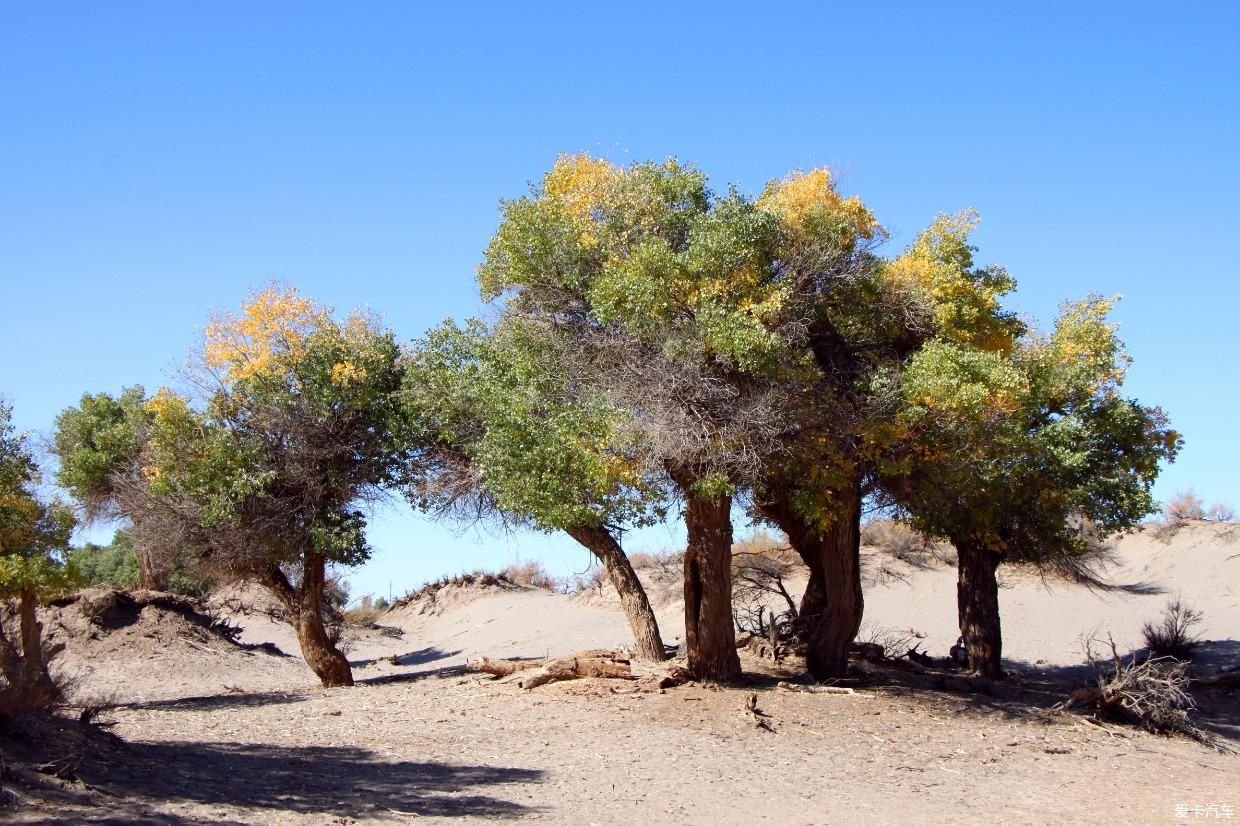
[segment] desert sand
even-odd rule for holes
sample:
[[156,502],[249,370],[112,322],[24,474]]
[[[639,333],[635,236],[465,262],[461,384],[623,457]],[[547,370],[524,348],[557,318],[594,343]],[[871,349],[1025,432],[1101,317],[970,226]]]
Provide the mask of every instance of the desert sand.
[[[993,695],[878,683],[845,695],[793,693],[777,682],[803,678],[794,658],[777,664],[745,652],[746,685],[722,688],[694,683],[652,694],[616,680],[583,679],[526,690],[459,669],[469,657],[542,657],[626,645],[631,635],[614,597],[603,590],[566,594],[512,586],[445,588],[387,612],[375,627],[348,632],[357,687],[323,690],[299,658],[291,629],[264,616],[262,593],[242,588],[217,599],[215,610],[243,628],[240,647],[153,605],[119,629],[94,629],[71,606],[47,612],[47,634],[68,646],[58,662],[80,705],[107,705],[99,715],[124,742],[79,768],[76,781],[23,792],[24,802],[6,816],[16,823],[400,823],[508,819],[566,823],[1191,823],[1240,804],[1240,758],[1191,740],[1092,722],[1053,706],[1090,673],[1083,667],[1082,638],[1111,635],[1123,653],[1141,646],[1140,628],[1177,593],[1203,614],[1199,674],[1240,666],[1240,526],[1198,522],[1162,540],[1147,530],[1119,538],[1109,578],[1121,588],[1103,591],[1008,570],[1001,593],[1008,681]],[[956,638],[955,569],[939,560],[904,560],[866,548],[866,620],[861,639],[891,631],[906,634],[931,655],[944,656]],[[677,644],[683,631],[678,584],[666,571],[645,570],[666,643]],[[1235,699],[1225,692],[1202,699],[1199,720],[1226,748],[1240,745]],[[745,710],[754,695],[759,715]]]

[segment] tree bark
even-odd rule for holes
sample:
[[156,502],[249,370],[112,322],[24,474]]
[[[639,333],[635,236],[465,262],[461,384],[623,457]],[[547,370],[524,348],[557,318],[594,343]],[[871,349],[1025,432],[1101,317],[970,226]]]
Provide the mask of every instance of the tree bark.
[[169,567],[150,550],[140,549],[136,551],[139,565],[139,575],[138,588],[144,590],[167,591],[169,584]]
[[21,592],[19,604],[22,645],[21,703],[31,710],[46,708],[58,699],[59,693],[48,672],[45,660],[41,633],[42,625],[38,622],[36,612],[38,603],[37,592],[33,586],[27,586]]
[[723,682],[735,680],[741,673],[740,661],[736,651],[731,602],[731,548],[733,536],[730,518],[731,496],[725,495],[704,499],[694,495],[687,485],[681,485],[686,497],[685,518],[688,540],[684,561],[685,627],[688,669],[696,679]]
[[823,609],[816,623],[810,623],[806,659],[809,672],[818,679],[844,676],[847,672],[849,649],[860,627],[864,608],[860,571],[861,480],[859,474],[838,495],[838,509],[835,520],[823,535],[818,550],[824,586],[824,600]]
[[981,676],[994,680],[1002,679],[1004,675],[1001,663],[1002,643],[1000,613],[996,573],[1001,557],[970,537],[953,537],[952,541],[957,550],[958,560],[958,582],[957,587],[959,627],[968,656],[970,670]]
[[822,565],[821,536],[811,530],[792,508],[790,498],[783,487],[772,487],[771,500],[759,506],[761,515],[775,524],[787,537],[789,544],[809,570],[809,578],[798,611],[798,620],[803,630],[818,622],[826,604],[826,591],[827,585]]
[[324,687],[350,686],[354,684],[349,663],[328,636],[322,615],[322,601],[326,579],[326,562],[322,555],[306,550],[303,554],[302,581],[299,587],[293,587],[278,566],[272,566],[262,574],[261,581],[282,603],[297,634],[303,659],[320,680]]
[[647,595],[628,558],[611,533],[601,526],[582,525],[568,529],[567,533],[575,540],[592,552],[602,563],[610,581],[619,595],[624,612],[631,628],[638,656],[659,662],[668,658],[661,638],[655,615],[650,605]]
[[848,651],[860,626],[864,605],[860,574],[861,479],[858,474],[837,497],[838,514],[831,527],[824,532],[808,525],[792,508],[790,493],[782,486],[772,485],[770,501],[761,506],[762,513],[784,532],[793,548],[809,568],[810,576],[801,604],[801,625],[807,645],[807,668],[817,679],[844,676],[847,670]]

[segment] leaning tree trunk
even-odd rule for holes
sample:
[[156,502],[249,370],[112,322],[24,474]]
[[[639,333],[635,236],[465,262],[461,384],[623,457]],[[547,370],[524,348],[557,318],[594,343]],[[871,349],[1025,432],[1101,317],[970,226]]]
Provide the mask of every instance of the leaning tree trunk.
[[56,701],[59,693],[48,672],[43,650],[42,627],[38,621],[36,613],[38,602],[37,593],[34,587],[28,586],[21,591],[19,604],[22,647],[22,657],[20,681],[20,702],[26,708],[32,710],[46,708]]
[[849,649],[860,627],[864,606],[860,572],[861,481],[858,477],[838,493],[836,518],[822,537],[819,553],[825,593],[824,605],[818,622],[811,625],[807,644],[806,665],[811,674],[818,679],[844,676],[847,672]]
[[261,581],[282,603],[297,634],[303,659],[320,680],[324,687],[350,686],[354,684],[348,660],[336,647],[327,632],[322,615],[322,603],[326,579],[326,563],[323,555],[306,550],[303,554],[302,581],[298,588],[293,587],[278,566],[273,565],[261,574]]
[[650,605],[647,595],[628,558],[611,533],[601,526],[581,525],[566,530],[570,536],[593,553],[602,563],[610,581],[619,595],[624,612],[631,628],[638,654],[641,658],[658,661],[668,659],[660,634],[655,615]]
[[736,651],[731,599],[731,548],[733,536],[730,516],[731,498],[728,494],[705,499],[694,495],[687,486],[682,485],[686,498],[685,520],[688,538],[684,561],[685,637],[688,656],[688,669],[696,679],[725,682],[738,678],[741,673],[740,661]]
[[991,551],[984,545],[966,537],[953,537],[952,541],[957,550],[958,560],[958,581],[957,588],[959,628],[967,652],[970,669],[981,676],[991,679],[1001,679],[1004,675],[1001,663],[1002,644],[998,586],[996,574],[1001,555]]

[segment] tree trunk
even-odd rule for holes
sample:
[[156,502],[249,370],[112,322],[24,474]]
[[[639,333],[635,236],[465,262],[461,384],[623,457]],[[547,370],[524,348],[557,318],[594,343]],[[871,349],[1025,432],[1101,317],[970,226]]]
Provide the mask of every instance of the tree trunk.
[[614,537],[604,527],[583,525],[568,529],[566,533],[593,553],[602,563],[611,583],[619,595],[625,615],[629,623],[639,657],[650,660],[661,661],[667,658],[655,615],[650,605],[647,595],[628,558]]
[[798,620],[803,630],[817,622],[826,605],[826,591],[827,585],[822,565],[821,536],[811,530],[792,508],[791,499],[784,487],[772,485],[769,495],[771,500],[759,506],[761,515],[775,524],[785,534],[791,547],[800,557],[809,570],[809,578],[798,610]]
[[144,549],[138,549],[136,553],[139,565],[139,575],[138,588],[144,590],[167,591],[169,583],[169,573],[168,566],[151,551]]
[[41,633],[43,628],[38,621],[36,613],[38,602],[37,593],[34,587],[28,585],[20,594],[20,627],[22,643],[21,698],[22,705],[32,710],[46,708],[58,699],[59,693],[48,672],[45,660]]
[[806,656],[808,670],[817,679],[845,676],[847,672],[849,649],[860,627],[864,605],[860,571],[861,480],[859,476],[838,493],[836,518],[822,537],[820,555],[825,595],[823,608],[818,623],[811,623]]
[[731,564],[732,526],[730,519],[731,498],[728,494],[705,499],[694,495],[687,486],[681,485],[686,497],[685,518],[688,540],[684,561],[685,627],[688,669],[696,679],[724,682],[740,677],[741,669],[735,646],[731,600]]
[[299,587],[293,588],[279,566],[273,565],[260,573],[259,579],[282,603],[297,634],[303,659],[320,680],[324,687],[350,686],[354,684],[349,663],[328,636],[322,615],[322,601],[326,578],[326,563],[322,555],[306,550],[303,554],[302,581]]
[[[798,615],[803,624],[817,621],[825,608],[827,595],[826,590],[826,580],[818,558],[814,557],[816,563],[811,567],[805,592],[802,597]],[[794,550],[798,546],[794,545]]]
[[303,573],[301,586],[297,589],[300,605],[297,620],[297,631],[303,657],[325,687],[350,686],[354,684],[348,660],[336,647],[328,636],[322,615],[322,602],[325,584],[325,559],[319,554],[307,551],[303,556]]
[[1002,637],[996,572],[1001,556],[969,538],[953,537],[952,541],[957,550],[958,560],[958,583],[957,587],[959,627],[968,656],[970,670],[989,679],[1002,679],[1004,675],[1001,663]]

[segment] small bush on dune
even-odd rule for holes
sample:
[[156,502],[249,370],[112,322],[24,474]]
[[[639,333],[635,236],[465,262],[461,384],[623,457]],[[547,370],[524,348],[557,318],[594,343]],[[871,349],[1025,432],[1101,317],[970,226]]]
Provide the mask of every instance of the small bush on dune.
[[554,591],[565,591],[567,583],[564,578],[553,576],[545,568],[542,563],[536,560],[527,560],[514,563],[506,567],[499,572],[499,576],[519,585]]
[[683,556],[683,551],[664,551],[652,552],[638,551],[627,555],[632,566],[636,570],[662,567],[679,562]]
[[1169,523],[1175,523],[1193,520],[1205,519],[1204,500],[1191,491],[1180,491],[1163,506],[1163,519]]
[[1207,510],[1205,516],[1207,520],[1219,522],[1232,522],[1236,520],[1235,510],[1230,506],[1222,503],[1213,503]]
[[1202,621],[1202,613],[1187,606],[1178,596],[1168,602],[1162,617],[1158,622],[1146,621],[1142,630],[1147,648],[1153,657],[1169,657],[1181,660],[1190,660],[1199,642],[1192,629]]
[[881,518],[871,520],[861,526],[861,545],[872,546],[901,560],[918,565],[923,565],[928,555],[933,555],[942,562],[955,561],[947,556],[942,556],[930,541],[903,522],[895,519]]
[[386,607],[386,600],[381,608],[377,601],[373,600],[372,595],[364,595],[357,606],[342,611],[345,624],[352,626],[366,626],[373,625],[381,615]]

